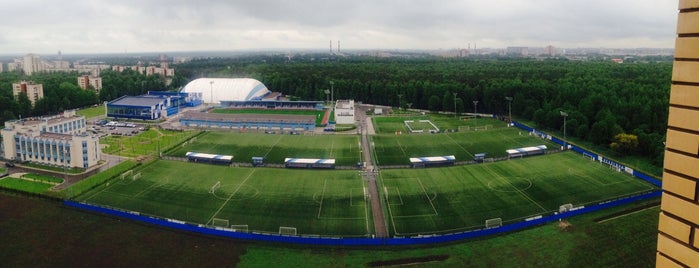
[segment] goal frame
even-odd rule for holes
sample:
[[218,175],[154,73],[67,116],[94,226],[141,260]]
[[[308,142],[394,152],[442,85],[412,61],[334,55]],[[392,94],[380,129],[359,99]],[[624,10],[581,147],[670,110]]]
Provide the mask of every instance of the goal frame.
[[211,222],[211,226],[216,227],[226,228],[230,228],[230,223],[228,219],[214,218],[212,218]]
[[230,229],[234,230],[232,231],[243,232],[249,232],[248,225],[246,224],[240,224],[238,225],[230,225]]
[[486,229],[497,228],[502,226],[502,218],[491,218],[493,219],[489,219],[485,220],[485,227]]
[[279,235],[294,236],[298,235],[297,234],[297,229],[296,227],[280,226],[279,229]]
[[572,203],[567,203],[569,204],[564,204],[560,206],[559,207],[559,213],[567,212],[571,210],[572,210],[573,206]]
[[209,190],[210,195],[211,194],[215,193],[215,192],[219,187],[220,189],[221,182],[219,181],[217,181],[214,185],[213,184]]

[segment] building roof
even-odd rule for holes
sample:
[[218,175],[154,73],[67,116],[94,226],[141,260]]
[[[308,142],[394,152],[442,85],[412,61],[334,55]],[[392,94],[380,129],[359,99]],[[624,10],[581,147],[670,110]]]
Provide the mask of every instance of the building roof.
[[114,105],[135,106],[150,107],[161,103],[166,99],[159,97],[137,96],[125,96],[109,103],[109,105]]
[[265,96],[271,92],[267,87],[258,80],[247,78],[199,78],[188,83],[182,90],[182,92],[190,93],[195,92],[202,93],[202,98],[203,102],[217,104],[221,101],[246,101]]

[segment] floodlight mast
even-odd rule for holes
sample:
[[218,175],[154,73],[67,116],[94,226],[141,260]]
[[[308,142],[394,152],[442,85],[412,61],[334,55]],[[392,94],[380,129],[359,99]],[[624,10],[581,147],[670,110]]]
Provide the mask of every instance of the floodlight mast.
[[566,130],[566,119],[568,115],[566,112],[562,111],[560,111],[560,115],[564,118],[564,130],[563,128],[564,136],[564,148],[567,149],[567,145]]
[[512,121],[511,108],[511,103],[513,99],[512,97],[506,96],[505,98],[508,102],[509,119],[509,123],[513,122]]
[[453,98],[454,104],[454,117],[458,116],[457,115],[456,100],[457,94],[455,91],[453,94],[454,96],[454,100]]

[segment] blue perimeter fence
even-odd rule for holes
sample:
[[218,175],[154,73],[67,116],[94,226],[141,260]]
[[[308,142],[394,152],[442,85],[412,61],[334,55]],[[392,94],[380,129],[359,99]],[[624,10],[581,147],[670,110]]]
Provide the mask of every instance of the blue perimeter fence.
[[[168,228],[201,234],[238,239],[284,243],[336,246],[382,246],[405,245],[420,245],[450,242],[476,238],[515,231],[567,218],[608,208],[644,200],[661,197],[662,189],[642,194],[610,200],[587,206],[577,207],[565,212],[555,212],[549,215],[529,218],[523,221],[492,228],[480,229],[448,234],[420,235],[411,237],[375,238],[353,238],[279,235],[270,233],[242,232],[226,228],[205,226],[201,224],[193,224],[178,220],[142,215],[136,212],[121,210],[68,200],[62,202],[65,206],[118,217]],[[541,136],[563,146],[568,145],[570,149],[583,154],[587,154],[597,160],[619,168],[638,178],[660,187],[662,182],[652,177],[637,171],[629,172],[626,166],[570,144],[517,122],[512,122],[515,126]]]

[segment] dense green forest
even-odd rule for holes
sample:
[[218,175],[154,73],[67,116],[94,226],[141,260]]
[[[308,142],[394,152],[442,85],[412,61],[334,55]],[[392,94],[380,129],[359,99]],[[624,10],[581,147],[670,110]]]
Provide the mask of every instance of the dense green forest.
[[[63,110],[88,106],[115,99],[124,95],[138,95],[150,90],[176,90],[190,80],[200,77],[250,77],[260,80],[270,89],[305,100],[326,100],[325,90],[333,88],[335,99],[353,99],[360,102],[434,111],[492,113],[507,116],[509,102],[505,97],[511,97],[512,116],[517,120],[535,123],[540,128],[557,131],[563,131],[564,120],[560,112],[566,111],[566,133],[568,137],[610,148],[624,155],[638,155],[646,157],[657,166],[662,166],[672,66],[671,61],[619,64],[604,60],[586,61],[570,61],[562,59],[542,60],[507,58],[452,59],[424,56],[405,58],[384,58],[362,57],[330,58],[326,55],[312,55],[288,57],[284,55],[258,55],[223,58],[203,58],[175,65],[176,74],[171,85],[166,87],[161,76],[146,76],[130,70],[122,72],[102,70],[103,88],[98,94],[93,90],[80,90],[76,81],[77,73],[39,73],[28,77],[16,72],[0,73],[0,122],[23,117],[57,113]],[[26,96],[12,97],[12,83],[27,79],[43,84],[45,97],[33,107]]]
[[[55,114],[67,109],[79,108],[93,105],[127,95],[138,95],[150,90],[167,90],[176,86],[166,87],[163,80],[159,75],[145,76],[131,70],[126,70],[122,72],[117,72],[105,69],[101,73],[103,89],[98,92],[92,89],[88,90],[81,90],[77,84],[78,72],[35,73],[29,77],[18,72],[10,72],[0,73],[0,122],[25,117]],[[43,85],[44,95],[33,107],[27,96],[21,93],[16,99],[12,92],[12,84],[25,80]]]
[[508,114],[508,97],[512,97],[511,106],[514,119],[534,122],[539,127],[563,132],[564,119],[559,112],[566,111],[566,136],[613,148],[620,153],[646,156],[656,165],[661,166],[664,149],[663,141],[666,129],[672,65],[670,61],[620,64],[609,61],[585,61],[517,59],[487,59],[399,58],[358,58],[326,59],[311,57],[289,59],[282,56],[259,56],[233,59],[213,58],[195,60],[177,67],[182,76],[193,78],[203,74],[212,77],[250,77],[258,79],[271,89],[306,100],[326,100],[325,90],[333,88],[335,99],[352,99],[366,103],[439,111],[491,113],[502,115]]

